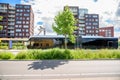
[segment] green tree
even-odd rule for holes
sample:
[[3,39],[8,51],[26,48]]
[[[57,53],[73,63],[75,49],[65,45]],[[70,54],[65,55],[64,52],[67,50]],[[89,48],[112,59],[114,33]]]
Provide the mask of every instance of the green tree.
[[[4,29],[3,28],[2,24],[1,26],[0,24],[0,30]],[[3,18],[3,16],[0,16],[0,22]]]
[[64,10],[65,11],[60,12],[56,15],[54,19],[54,23],[52,25],[53,30],[58,34],[60,34],[61,36],[61,34],[65,36],[65,49],[67,49],[67,36],[73,44],[74,42],[75,44],[75,35],[73,33],[76,28],[75,23],[76,25],[76,21],[73,14],[70,10],[68,6],[66,6]]

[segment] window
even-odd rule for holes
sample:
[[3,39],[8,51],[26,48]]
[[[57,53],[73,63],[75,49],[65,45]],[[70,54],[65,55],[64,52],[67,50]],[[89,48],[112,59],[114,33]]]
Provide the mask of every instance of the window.
[[85,24],[88,25],[87,21]]
[[98,33],[98,30],[96,30],[96,33]]
[[22,17],[20,17],[20,20],[22,20]]
[[93,23],[93,25],[98,25],[98,23]]
[[19,17],[16,17],[16,20],[19,20]]
[[23,17],[23,20],[25,20],[25,17]]
[[26,36],[29,36],[29,33],[27,33]]
[[23,21],[23,24],[25,24],[25,21]]
[[20,9],[20,12],[23,12],[23,9]]
[[23,27],[21,26],[23,25],[19,25],[19,28]]
[[86,26],[86,29],[91,29],[91,26]]
[[23,7],[26,8],[27,8],[27,9],[31,7],[27,5]]
[[91,25],[91,23],[88,24]]
[[29,28],[29,26],[27,25],[23,25],[23,28]]
[[26,32],[28,32],[28,29],[26,29]]
[[26,30],[22,29],[23,32]]
[[91,20],[94,21],[94,19]]
[[98,19],[95,19],[95,21],[98,21]]
[[30,12],[30,10],[26,10],[26,12]]
[[26,21],[26,24],[29,24],[29,21]]
[[88,19],[85,20],[88,21]]
[[89,21],[92,21],[90,18]]
[[21,32],[21,29],[16,29],[16,32]]
[[29,17],[27,17],[26,20],[29,20]]
[[17,9],[17,13],[18,12],[21,10]]
[[19,36],[22,36],[22,33],[19,33]]
[[93,15],[93,18],[97,18],[98,16],[97,15]]
[[16,36],[18,36],[18,33],[16,33]]
[[21,24],[23,22],[19,21],[16,21],[16,24]]
[[88,15],[85,15],[85,17],[88,17]]
[[15,25],[16,29],[18,26],[19,25]]
[[88,30],[85,31],[88,33]]
[[21,5],[17,5],[16,8],[23,8],[23,6]]
[[29,16],[29,13],[25,13],[27,14],[24,14],[24,16]]

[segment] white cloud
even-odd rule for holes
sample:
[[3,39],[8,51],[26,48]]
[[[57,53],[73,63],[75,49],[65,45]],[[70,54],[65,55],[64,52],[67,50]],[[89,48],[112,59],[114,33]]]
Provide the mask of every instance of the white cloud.
[[[47,28],[47,32],[49,33],[51,32],[52,34],[52,29],[51,25],[53,21],[54,16],[58,13],[56,12],[63,10],[63,8],[65,5],[72,6],[79,6],[79,8],[87,8],[89,11],[89,13],[94,13],[99,14],[100,20],[100,27],[111,26],[115,26],[115,28],[119,27],[118,21],[117,23],[116,21],[118,17],[117,15],[116,17],[116,12],[118,8],[118,4],[120,1],[118,0],[97,0],[97,2],[94,2],[94,0],[29,0],[26,2],[23,0],[21,0],[21,3],[25,4],[29,4],[32,5],[33,10],[35,15],[35,26],[39,26],[37,24],[37,22],[42,21],[44,22],[44,26]],[[107,20],[109,20],[113,21],[112,23],[108,22],[105,21]],[[36,30],[38,29],[34,29]],[[36,32],[38,31],[34,31]]]

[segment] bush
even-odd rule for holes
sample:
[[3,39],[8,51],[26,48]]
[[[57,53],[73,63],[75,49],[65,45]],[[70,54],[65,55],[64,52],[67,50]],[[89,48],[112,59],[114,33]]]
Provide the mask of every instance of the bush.
[[10,52],[0,52],[0,59],[14,59],[14,55]]
[[8,46],[0,46],[0,49],[8,49]]
[[23,51],[19,52],[16,56],[15,59],[29,59],[27,52],[28,51]]

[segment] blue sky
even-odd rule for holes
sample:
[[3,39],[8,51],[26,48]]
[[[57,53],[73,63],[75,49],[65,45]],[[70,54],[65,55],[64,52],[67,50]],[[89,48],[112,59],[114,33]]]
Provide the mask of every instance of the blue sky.
[[16,5],[14,4],[20,4],[21,2],[21,0],[0,0],[0,3],[8,3],[14,6]]

